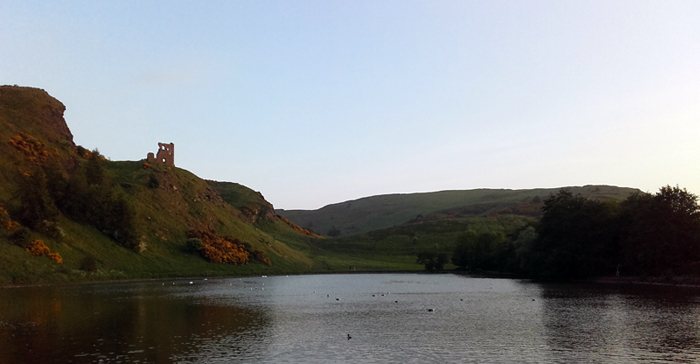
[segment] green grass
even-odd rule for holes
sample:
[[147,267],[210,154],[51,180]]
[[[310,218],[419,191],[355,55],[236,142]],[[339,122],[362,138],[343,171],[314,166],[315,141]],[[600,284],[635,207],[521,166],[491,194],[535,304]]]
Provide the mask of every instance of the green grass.
[[451,252],[459,236],[470,229],[478,233],[487,232],[508,235],[536,220],[520,216],[498,216],[496,217],[477,217],[437,221],[426,223],[400,226],[373,231],[368,233],[333,239],[319,239],[311,241],[311,257],[328,271],[346,270],[353,265],[358,270],[423,270],[423,266],[416,263],[416,254],[423,250],[434,250]]
[[[315,262],[309,258],[309,237],[297,233],[279,220],[261,220],[255,225],[246,221],[244,214],[221,198],[208,183],[187,171],[175,167],[155,166],[151,169],[143,169],[143,162],[105,162],[107,175],[114,181],[113,191],[127,200],[135,209],[137,219],[148,248],[140,254],[123,247],[96,229],[73,221],[63,216],[57,222],[65,236],[58,240],[33,232],[33,238],[43,239],[53,252],[58,252],[64,259],[63,265],[44,257],[33,257],[21,248],[0,237],[0,284],[66,283],[71,282],[147,278],[289,274],[313,271]],[[238,266],[209,263],[198,255],[185,250],[187,230],[206,227],[214,228],[219,235],[229,235],[248,243],[255,249],[265,251],[272,263],[272,267],[254,261]],[[89,274],[80,270],[81,260],[91,256],[97,260],[97,272]],[[155,174],[161,182],[159,188],[148,188],[147,183],[150,174]]]
[[[423,193],[381,195],[329,205],[317,210],[278,210],[279,213],[301,227],[309,228],[319,234],[327,236],[332,227],[339,228],[342,236],[348,236],[404,224],[420,215],[425,216],[439,211],[481,205],[488,207],[475,216],[483,216],[519,204],[531,203],[533,198],[538,197],[542,200],[560,189],[539,189],[517,190],[495,189],[477,189],[476,190],[446,191]],[[589,198],[621,200],[638,190],[611,186],[584,186],[571,188],[572,192],[581,194]]]
[[224,201],[239,209],[252,206],[257,206],[272,209],[272,205],[267,201],[264,198],[260,192],[257,192],[247,187],[237,183],[213,181],[208,180],[207,182],[213,189],[217,191]]

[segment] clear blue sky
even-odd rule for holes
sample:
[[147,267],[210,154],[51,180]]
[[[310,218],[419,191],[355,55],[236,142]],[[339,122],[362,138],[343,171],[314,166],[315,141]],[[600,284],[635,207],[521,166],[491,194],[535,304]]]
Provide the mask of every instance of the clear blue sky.
[[594,184],[626,186],[653,192],[670,183],[700,194],[700,1],[438,1],[355,1],[54,1],[0,0],[0,83],[43,88],[67,106],[65,117],[78,145],[98,150],[112,160],[138,160],[157,149],[157,142],[175,142],[175,164],[207,179],[238,182],[259,191],[278,208],[316,209],[327,204],[378,194],[481,188],[528,188]]

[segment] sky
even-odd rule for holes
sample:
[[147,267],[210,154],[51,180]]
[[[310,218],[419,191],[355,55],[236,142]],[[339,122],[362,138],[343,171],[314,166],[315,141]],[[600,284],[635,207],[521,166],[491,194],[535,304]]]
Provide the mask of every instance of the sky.
[[373,195],[485,188],[518,189],[607,184],[655,192],[664,185],[679,186],[700,195],[700,1],[552,1],[343,0],[247,1],[64,1],[0,0],[0,84],[40,87],[66,105],[65,118],[77,144],[99,151],[111,160],[139,160],[156,151],[158,142],[175,143],[175,165],[206,179],[240,183],[260,192],[278,209],[316,209],[326,205]]

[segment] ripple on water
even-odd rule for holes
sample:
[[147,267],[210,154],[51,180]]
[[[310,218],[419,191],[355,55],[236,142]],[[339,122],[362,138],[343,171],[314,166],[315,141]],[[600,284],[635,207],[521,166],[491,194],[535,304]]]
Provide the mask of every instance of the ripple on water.
[[[4,290],[0,303],[0,353],[12,356],[9,362],[27,361],[49,363],[77,362],[226,363],[233,361],[272,363],[559,363],[578,362],[617,363],[698,362],[700,358],[700,295],[695,291],[642,289],[581,285],[540,284],[504,279],[485,279],[448,275],[386,274],[382,275],[343,275],[230,279],[202,281],[179,281],[172,285],[137,283],[25,290],[10,298]],[[50,302],[36,298],[57,297]]]

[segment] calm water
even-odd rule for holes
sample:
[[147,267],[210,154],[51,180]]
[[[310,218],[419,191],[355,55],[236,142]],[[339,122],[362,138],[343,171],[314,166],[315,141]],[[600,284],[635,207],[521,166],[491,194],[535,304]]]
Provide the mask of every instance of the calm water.
[[543,284],[507,279],[472,278],[454,275],[407,274],[357,274],[217,279],[156,282],[0,289],[0,363],[228,363],[232,362],[281,363],[631,363],[700,362],[700,290],[669,287]]

